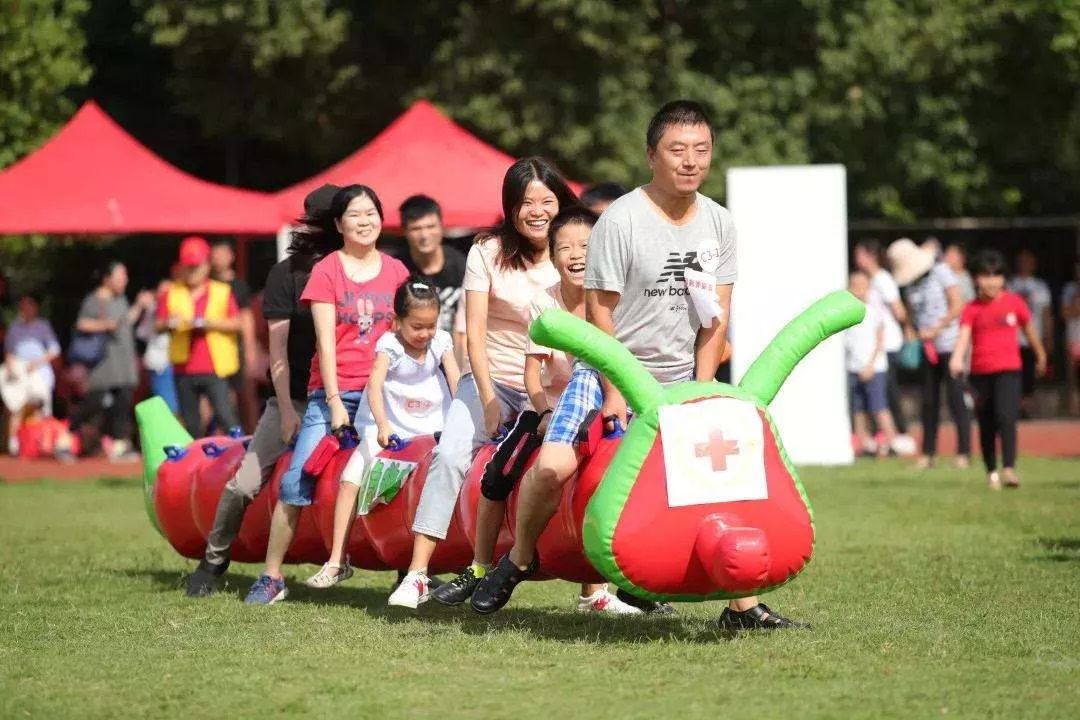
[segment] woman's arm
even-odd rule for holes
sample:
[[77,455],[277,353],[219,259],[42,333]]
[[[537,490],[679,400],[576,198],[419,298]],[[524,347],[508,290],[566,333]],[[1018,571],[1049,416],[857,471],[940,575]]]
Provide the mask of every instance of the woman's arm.
[[488,296],[486,292],[469,290],[466,293],[466,328],[467,350],[473,376],[476,383],[481,403],[484,408],[485,422],[485,429],[488,435],[494,435],[498,430],[501,411],[495,393],[488,366],[487,344],[487,328]]
[[456,358],[456,348],[452,347],[444,353],[441,362],[444,373],[445,373],[451,396],[456,396],[458,388],[461,373]]
[[334,304],[326,302],[311,302],[311,308],[316,334],[320,373],[326,399],[331,415],[331,428],[333,429],[350,424],[350,419],[341,398],[338,385],[336,355],[336,314]]
[[378,352],[367,384],[367,395],[369,407],[378,432],[378,443],[385,448],[389,442],[388,438],[391,431],[386,413],[383,392],[384,383],[389,367],[390,357],[383,352]]
[[544,356],[540,355],[528,354],[525,358],[524,381],[525,388],[533,407],[539,414],[551,409],[547,401],[547,397],[541,382],[541,370]]

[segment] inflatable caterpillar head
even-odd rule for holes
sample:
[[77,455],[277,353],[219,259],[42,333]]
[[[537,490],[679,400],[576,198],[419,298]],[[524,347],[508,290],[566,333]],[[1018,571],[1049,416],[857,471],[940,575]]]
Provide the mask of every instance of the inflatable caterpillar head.
[[529,329],[536,342],[568,352],[601,371],[624,395],[635,416],[586,511],[583,532],[585,551],[591,563],[605,577],[634,594],[654,599],[690,601],[743,597],[775,588],[794,577],[811,558],[814,532],[811,507],[793,466],[787,457],[767,407],[797,363],[824,339],[861,321],[866,307],[844,290],[824,297],[786,326],[749,369],[738,387],[715,382],[687,382],[663,388],[618,341],[563,310],[547,310]]

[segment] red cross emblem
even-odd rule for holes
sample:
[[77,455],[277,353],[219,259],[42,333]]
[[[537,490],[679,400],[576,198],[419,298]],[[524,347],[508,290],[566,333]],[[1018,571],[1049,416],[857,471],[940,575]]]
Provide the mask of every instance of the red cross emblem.
[[709,434],[709,441],[705,443],[698,443],[694,445],[695,457],[710,457],[713,471],[727,471],[727,456],[739,454],[738,441],[725,439],[721,429],[712,429]]

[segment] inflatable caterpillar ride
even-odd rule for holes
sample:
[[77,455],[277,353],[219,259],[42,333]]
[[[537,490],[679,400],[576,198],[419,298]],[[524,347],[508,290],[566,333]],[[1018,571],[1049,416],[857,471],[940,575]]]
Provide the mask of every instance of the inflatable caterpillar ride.
[[[809,501],[766,408],[798,362],[824,339],[863,320],[864,305],[845,291],[828,294],[784,327],[748,370],[738,386],[712,382],[688,382],[663,388],[618,341],[578,318],[558,310],[547,310],[529,329],[538,343],[568,352],[601,371],[623,394],[635,417],[624,434],[598,438],[586,448],[576,475],[567,483],[559,509],[537,544],[543,577],[582,582],[610,581],[636,595],[657,600],[695,601],[741,597],[778,587],[798,574],[811,558],[815,530]],[[241,437],[215,436],[193,441],[157,397],[140,404],[136,411],[144,451],[146,504],[151,521],[181,556],[201,559],[223,487],[238,468],[248,442]],[[412,549],[411,525],[436,445],[433,437],[417,437],[402,446],[382,451],[365,483],[347,551],[354,566],[370,570],[407,569]],[[322,564],[330,548],[338,478],[352,450],[343,448],[327,461],[317,477],[314,503],[301,513],[298,531],[286,561]],[[428,569],[432,573],[456,571],[471,561],[481,477],[497,446],[482,446],[467,475],[447,537],[440,543]],[[272,509],[277,501],[279,478],[289,462],[288,453],[278,461],[271,480],[248,509],[231,555],[238,562],[256,562],[264,559]],[[509,496],[497,552],[504,553],[512,543],[518,490]]]

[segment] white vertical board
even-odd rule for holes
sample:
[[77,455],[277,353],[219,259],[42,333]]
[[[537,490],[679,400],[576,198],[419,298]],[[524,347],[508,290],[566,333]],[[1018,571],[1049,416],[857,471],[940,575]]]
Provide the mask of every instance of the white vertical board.
[[[733,215],[738,238],[738,277],[733,294],[731,328],[733,378],[738,381],[772,338],[790,320],[828,292],[847,287],[847,241],[846,172],[842,165],[731,168],[727,175],[727,204]],[[797,464],[837,465],[853,463],[842,336],[835,336],[819,346],[797,366],[769,408],[790,458]]]

